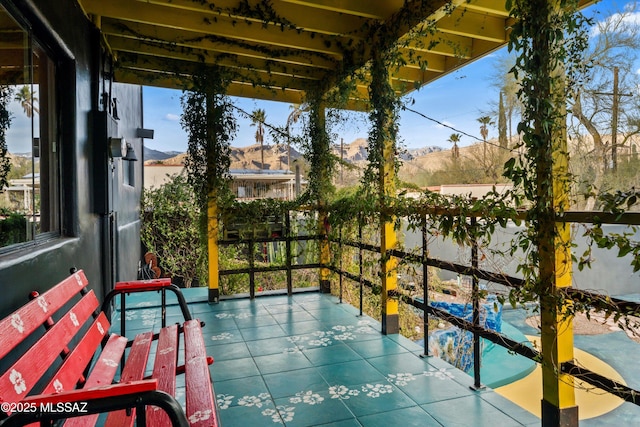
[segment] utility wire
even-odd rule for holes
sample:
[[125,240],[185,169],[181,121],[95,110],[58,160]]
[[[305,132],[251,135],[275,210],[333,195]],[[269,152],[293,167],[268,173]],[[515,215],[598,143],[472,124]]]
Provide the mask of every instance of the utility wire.
[[416,114],[426,119],[436,123],[442,126],[450,129],[465,136],[467,136],[473,139],[478,141],[510,152],[514,152],[514,149],[510,149],[502,146],[482,139],[474,135],[470,134],[458,129],[444,123],[436,119],[430,117],[420,112],[405,106],[403,106],[402,109]]

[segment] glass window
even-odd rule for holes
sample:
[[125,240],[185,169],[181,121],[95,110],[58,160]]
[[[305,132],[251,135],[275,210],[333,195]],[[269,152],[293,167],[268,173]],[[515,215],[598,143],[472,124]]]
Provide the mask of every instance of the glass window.
[[[56,68],[51,56],[32,35],[11,16],[8,11],[0,6],[0,44],[3,53],[0,59],[0,118],[3,114],[8,119],[0,122],[0,157],[8,157],[8,169],[0,198],[0,251],[5,251],[9,248],[18,248],[23,244],[59,235],[60,226],[58,133],[57,129],[58,115],[56,105]],[[2,162],[0,158],[0,178],[2,178]],[[2,146],[9,151],[2,156]]]

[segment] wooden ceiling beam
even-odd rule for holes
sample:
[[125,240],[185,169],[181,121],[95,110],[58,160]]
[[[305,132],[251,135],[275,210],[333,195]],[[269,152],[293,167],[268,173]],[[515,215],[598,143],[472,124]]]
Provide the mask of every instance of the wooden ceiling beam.
[[306,90],[313,86],[317,80],[305,79],[287,75],[286,76],[255,70],[240,69],[236,67],[226,67],[219,64],[204,64],[200,62],[195,62],[185,61],[168,58],[162,58],[152,55],[130,54],[122,54],[119,58],[116,66],[120,68],[146,70],[149,71],[163,69],[167,72],[182,75],[196,75],[202,72],[203,68],[216,65],[228,70],[234,80],[250,82],[250,84],[257,86],[274,87],[286,87],[296,90]]
[[505,43],[507,40],[507,27],[506,20],[499,17],[495,17],[485,14],[477,13],[460,8],[438,21],[437,26],[438,31],[445,33],[452,34],[481,39],[489,41]]
[[189,10],[207,14],[216,13],[220,16],[239,19],[247,19],[259,25],[265,25],[265,20],[270,21],[269,25],[284,26],[294,29],[307,31],[330,35],[348,35],[357,39],[365,35],[357,29],[364,29],[370,21],[363,17],[348,15],[327,9],[294,3],[286,3],[275,1],[269,4],[270,9],[266,10],[262,0],[248,0],[242,3],[243,7],[241,9],[237,0],[217,0],[211,3],[197,2],[190,0],[143,0],[148,3],[172,7],[184,10]]
[[303,5],[332,11],[346,14],[381,20],[387,20],[392,14],[403,6],[405,0],[387,0],[383,1],[379,0],[372,1],[354,0],[281,0],[285,3]]
[[175,8],[141,2],[132,2],[128,0],[86,0],[82,3],[87,14],[118,19],[126,21],[146,23],[154,25],[191,31],[206,34],[211,34],[226,37],[230,39],[262,43],[285,48],[293,48],[326,54],[334,56],[338,59],[342,58],[339,39],[320,34],[306,32],[284,27],[264,26],[242,20],[222,17],[216,14],[205,15],[201,12],[182,10],[178,13]]
[[[108,42],[116,54],[118,61],[122,59],[121,51],[128,54],[127,58],[131,59],[131,54],[139,54],[147,56],[155,56],[161,59],[169,58],[173,60],[185,61],[192,63],[201,63],[220,66],[233,69],[256,70],[261,70],[277,75],[308,79],[319,80],[325,77],[326,70],[298,66],[259,59],[242,57],[231,54],[219,54],[215,52],[185,47],[179,47],[118,37],[110,36]],[[163,65],[161,62],[157,64],[161,69]]]
[[338,62],[328,56],[306,51],[294,49],[273,49],[267,45],[249,42],[241,42],[213,35],[163,27],[153,26],[148,24],[129,22],[125,24],[113,19],[105,18],[102,22],[102,31],[104,35],[162,43],[172,46],[180,46],[201,49],[221,53],[227,53],[249,58],[268,60],[285,64],[300,65],[325,69],[333,69],[337,66]]

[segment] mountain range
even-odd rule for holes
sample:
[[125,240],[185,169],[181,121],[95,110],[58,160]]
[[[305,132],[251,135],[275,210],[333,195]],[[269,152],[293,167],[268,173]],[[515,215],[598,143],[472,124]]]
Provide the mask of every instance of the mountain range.
[[[256,144],[245,147],[231,147],[231,169],[260,169],[262,160],[260,145]],[[340,145],[334,145],[333,152],[337,157],[341,157],[343,161],[357,165],[367,160],[367,139],[359,138],[348,144],[343,144],[343,152],[340,156]],[[275,170],[288,169],[288,151],[286,145],[272,145],[264,144],[264,165],[262,169]],[[156,151],[145,146],[144,151],[145,164],[183,165],[186,153]],[[437,153],[443,151],[441,147],[433,146],[406,150],[399,155],[404,160],[414,160],[432,153]],[[291,161],[301,158],[302,154],[291,146]]]

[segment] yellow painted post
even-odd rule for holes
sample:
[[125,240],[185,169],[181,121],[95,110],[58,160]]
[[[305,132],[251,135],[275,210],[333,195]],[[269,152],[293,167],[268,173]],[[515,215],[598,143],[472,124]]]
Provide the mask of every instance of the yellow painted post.
[[[380,226],[381,282],[382,328],[382,334],[397,334],[399,330],[399,306],[398,299],[390,294],[397,290],[398,285],[397,276],[398,259],[389,254],[389,250],[395,248],[397,243],[397,235],[394,226],[394,218],[386,218],[382,214]],[[396,179],[395,162],[396,146],[391,130],[395,125],[395,112],[386,104],[381,105],[372,105],[384,117],[377,123],[385,129],[378,134],[383,135],[381,159],[379,167],[379,197],[382,208],[387,196],[395,196],[396,190]],[[389,74],[384,60],[378,51],[374,49],[372,72],[372,86],[370,93],[379,90],[378,94],[371,97],[373,103],[382,98],[387,94],[393,93]]]
[[[568,224],[556,222],[556,216],[569,208],[569,181],[565,99],[564,68],[555,62],[553,43],[564,43],[560,38],[551,41],[541,36],[537,48],[544,63],[542,67],[547,69],[549,77],[544,84],[550,85],[539,93],[547,93],[548,98],[539,103],[556,106],[552,126],[548,122],[549,118],[541,118],[535,123],[537,134],[545,136],[541,139],[550,146],[549,155],[538,154],[537,174],[538,212],[539,289],[540,301],[543,387],[542,412],[542,426],[578,427],[578,409],[576,405],[573,377],[560,372],[562,363],[573,360],[573,317],[569,314],[570,302],[562,296],[562,289],[572,285],[572,262],[570,248],[570,229]],[[561,12],[560,0],[551,2],[540,1],[539,13],[546,13],[546,23],[551,27],[556,20],[553,15]],[[549,28],[541,34],[554,33]]]
[[215,138],[217,138],[216,131],[215,94],[209,90],[206,97],[207,145],[207,178],[208,186],[207,213],[207,233],[208,265],[208,303],[219,303],[219,247],[218,243],[219,231],[217,197],[217,193],[212,183],[216,180],[212,179],[216,172],[218,154],[214,148],[213,150]]
[[[330,230],[328,212],[323,207],[326,200],[324,194],[320,194],[318,218],[318,229],[320,238],[319,245],[319,264],[328,266],[331,261],[330,248],[328,236]],[[331,293],[330,269],[321,266],[319,280],[321,293]],[[324,104],[320,101],[312,113],[317,115],[316,119],[320,131],[323,136],[326,132],[325,127],[326,123],[325,118],[325,109]],[[331,179],[328,172],[328,165],[322,163],[316,172],[320,174],[319,181],[322,182]],[[324,137],[320,137],[323,141],[316,141],[315,147],[322,150],[328,147],[320,147],[320,145],[329,143],[328,139]]]
[[[330,250],[328,238],[328,215],[326,210],[319,210],[319,234],[321,237],[319,244],[319,260],[321,265],[329,265],[331,260],[330,257]],[[321,266],[320,271],[320,293],[331,293],[330,269]]]
[[219,230],[219,223],[217,215],[217,206],[216,199],[213,194],[209,196],[208,207],[208,224],[207,228],[208,232],[208,282],[209,286],[208,295],[208,302],[213,303],[219,303],[219,248],[218,242]]

